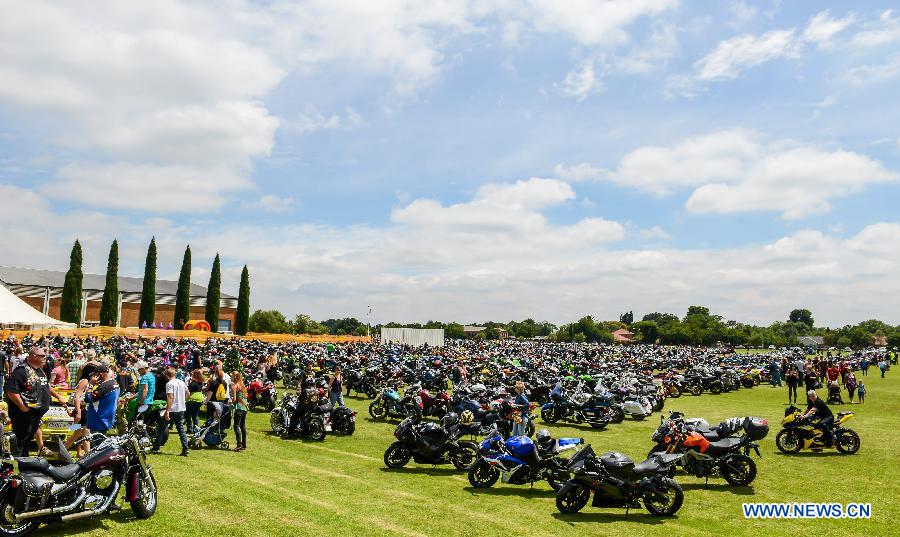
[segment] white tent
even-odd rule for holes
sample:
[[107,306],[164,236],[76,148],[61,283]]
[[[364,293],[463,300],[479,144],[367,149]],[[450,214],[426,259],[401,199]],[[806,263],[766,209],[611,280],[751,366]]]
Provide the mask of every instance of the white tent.
[[42,313],[31,306],[15,295],[8,289],[4,286],[0,284],[0,325],[24,325],[32,328],[67,327],[76,327],[73,324],[60,321]]

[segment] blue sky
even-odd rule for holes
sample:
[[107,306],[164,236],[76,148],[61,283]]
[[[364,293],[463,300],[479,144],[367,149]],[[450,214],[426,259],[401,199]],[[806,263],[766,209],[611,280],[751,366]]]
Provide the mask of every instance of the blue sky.
[[122,273],[139,275],[150,235],[161,244],[160,277],[175,277],[186,242],[194,248],[194,281],[204,284],[213,255],[222,252],[225,284],[234,287],[245,262],[253,279],[253,306],[326,317],[363,314],[373,304],[375,321],[445,319],[468,321],[532,317],[562,322],[587,314],[610,319],[627,310],[684,312],[690,304],[705,304],[728,318],[763,323],[784,318],[793,307],[809,307],[822,324],[837,325],[873,317],[900,324],[900,313],[883,297],[900,293],[900,226],[896,214],[900,176],[900,108],[895,101],[900,77],[900,13],[887,2],[834,3],[508,0],[490,3],[458,1],[165,2],[142,6],[99,1],[82,8],[39,2],[3,3],[0,25],[0,194],[9,202],[1,215],[3,264],[64,269],[74,237],[85,243],[87,270],[103,272],[109,241],[122,242]]

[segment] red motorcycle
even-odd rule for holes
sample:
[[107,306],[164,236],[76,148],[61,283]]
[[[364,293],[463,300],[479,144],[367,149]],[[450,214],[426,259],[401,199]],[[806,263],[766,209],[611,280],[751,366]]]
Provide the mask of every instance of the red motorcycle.
[[427,389],[422,388],[420,383],[416,383],[406,388],[405,393],[415,394],[414,399],[423,417],[432,416],[440,419],[450,411],[451,406],[450,397],[446,390],[441,391],[433,396]]
[[265,408],[266,411],[270,412],[276,407],[277,392],[273,382],[262,377],[256,377],[250,383],[247,388],[248,398],[248,403],[251,410],[257,406]]

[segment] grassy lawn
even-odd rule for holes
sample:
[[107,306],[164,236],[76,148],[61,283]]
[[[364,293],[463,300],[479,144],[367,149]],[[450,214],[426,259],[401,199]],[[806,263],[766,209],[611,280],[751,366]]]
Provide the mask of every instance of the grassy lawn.
[[[162,454],[151,459],[161,489],[158,514],[147,521],[135,520],[129,508],[106,517],[38,530],[40,535],[231,535],[399,535],[403,536],[488,535],[717,535],[897,535],[900,464],[895,450],[900,426],[900,381],[895,370],[883,382],[876,373],[863,378],[869,391],[866,405],[845,405],[858,413],[848,425],[860,434],[863,446],[855,457],[832,453],[785,456],[778,453],[774,442],[786,401],[786,388],[760,387],[717,396],[684,397],[667,401],[667,407],[714,422],[731,416],[758,415],[770,419],[771,433],[763,442],[758,476],[752,487],[743,490],[727,487],[719,477],[705,487],[702,480],[681,475],[676,478],[686,488],[685,504],[675,518],[658,519],[639,509],[626,516],[624,510],[585,508],[581,514],[562,516],[556,511],[553,494],[545,483],[532,489],[500,484],[484,492],[471,489],[464,475],[447,467],[435,469],[414,465],[398,472],[384,469],[382,452],[393,439],[394,424],[369,422],[366,401],[350,398],[347,403],[361,414],[354,437],[329,437],[323,442],[285,441],[268,434],[268,415],[259,411],[248,418],[249,450],[241,454],[209,449],[192,452],[188,460],[175,456],[181,448],[174,434]],[[872,520],[744,520],[741,509],[742,502],[871,502]],[[651,445],[649,437],[659,422],[655,415],[645,422],[631,421],[600,431],[564,425],[549,427],[556,436],[583,436],[598,451],[619,450],[640,461]]]

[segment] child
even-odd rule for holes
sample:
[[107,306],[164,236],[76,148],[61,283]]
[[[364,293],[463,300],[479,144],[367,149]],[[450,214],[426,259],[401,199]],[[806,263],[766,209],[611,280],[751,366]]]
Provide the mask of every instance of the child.
[[866,391],[865,387],[863,382],[859,382],[857,388],[858,401],[860,405],[861,404],[864,403]]

